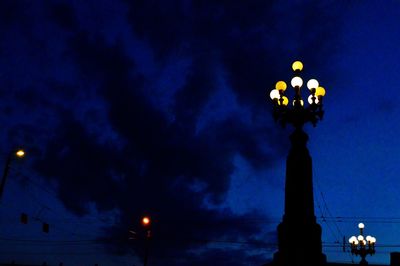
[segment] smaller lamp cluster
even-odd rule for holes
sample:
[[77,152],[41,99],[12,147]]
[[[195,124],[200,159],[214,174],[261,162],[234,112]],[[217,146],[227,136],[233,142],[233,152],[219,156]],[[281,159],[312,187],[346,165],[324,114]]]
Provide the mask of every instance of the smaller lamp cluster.
[[360,233],[357,237],[355,236],[350,237],[349,240],[350,245],[352,254],[360,255],[364,259],[367,254],[373,255],[375,252],[375,248],[376,238],[369,235],[365,237],[363,236],[364,224],[359,222],[358,226]]
[[[304,102],[300,93],[300,89],[303,84],[303,79],[299,75],[303,68],[303,64],[299,61],[295,61],[292,65],[292,68],[296,75],[291,79],[291,86],[294,88],[295,94],[293,101],[293,107],[304,107]],[[322,100],[325,95],[325,90],[323,87],[319,86],[319,82],[315,79],[310,79],[307,83],[307,87],[310,91],[310,95],[308,97],[308,103],[312,106],[322,105]],[[283,81],[278,81],[276,84],[274,89],[270,92],[270,98],[279,106],[288,106],[289,100],[284,94],[287,88],[287,84]]]

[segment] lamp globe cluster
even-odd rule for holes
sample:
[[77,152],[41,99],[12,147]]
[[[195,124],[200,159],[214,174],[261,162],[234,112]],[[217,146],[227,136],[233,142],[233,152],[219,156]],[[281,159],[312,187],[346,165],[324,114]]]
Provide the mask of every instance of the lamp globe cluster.
[[[295,92],[294,98],[292,102],[294,106],[304,106],[304,102],[301,96],[300,90],[303,85],[303,80],[300,76],[300,72],[303,70],[303,65],[301,61],[296,61],[292,64],[292,68],[295,74],[295,75],[291,80],[290,84],[294,88]],[[325,95],[325,90],[323,87],[319,86],[319,82],[315,79],[310,79],[306,84],[311,94],[308,97],[308,103],[311,105],[317,105],[322,103],[322,99]],[[287,88],[287,84],[283,81],[278,81],[275,86],[275,88],[270,93],[270,98],[280,106],[287,106],[290,100],[284,94]]]
[[[303,63],[300,61],[296,61],[291,65],[294,72],[294,77],[291,78],[290,84],[294,90],[294,95],[291,101],[293,107],[289,106],[290,99],[285,94],[288,86],[285,81],[280,81],[276,82],[275,87],[270,93],[269,95],[274,104],[275,120],[281,120],[282,124],[291,123],[296,126],[300,126],[309,121],[315,125],[317,121],[322,119],[323,114],[322,105],[322,101],[325,94],[325,90],[316,79],[312,78],[307,81],[306,85],[310,93],[307,97],[308,106],[304,107],[304,101],[301,94],[301,89],[304,83],[300,74],[303,69]],[[294,119],[294,112],[298,113],[298,118]]]
[[361,264],[367,264],[365,258],[368,254],[372,256],[375,252],[375,248],[376,238],[372,236],[368,235],[364,237],[363,233],[365,226],[363,223],[359,223],[358,226],[360,233],[358,236],[354,236],[354,235],[349,238],[349,241],[351,249],[351,253],[361,257],[362,259],[360,263]]

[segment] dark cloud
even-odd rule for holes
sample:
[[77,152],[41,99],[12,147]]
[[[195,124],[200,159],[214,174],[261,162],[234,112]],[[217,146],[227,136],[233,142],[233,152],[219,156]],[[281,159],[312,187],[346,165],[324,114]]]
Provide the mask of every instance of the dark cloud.
[[[132,246],[137,254],[141,254],[141,242],[127,243],[128,229],[140,230],[140,225],[132,223],[144,214],[150,214],[154,220],[153,244],[155,260],[169,256],[167,264],[160,261],[158,265],[197,265],[218,261],[232,265],[259,264],[266,261],[267,257],[244,248],[239,251],[226,246],[219,251],[210,247],[216,240],[255,241],[265,236],[263,223],[248,222],[248,217],[266,220],[266,213],[249,212],[241,215],[235,214],[235,210],[224,205],[235,168],[233,160],[236,155],[242,155],[254,169],[266,169],[285,154],[287,146],[273,123],[265,95],[276,79],[286,78],[287,66],[295,56],[303,55],[308,62],[318,62],[318,56],[326,54],[335,31],[330,24],[316,23],[321,18],[331,16],[324,5],[317,5],[312,2],[303,5],[285,6],[274,1],[191,1],[140,1],[115,3],[126,7],[118,19],[114,16],[102,17],[103,25],[119,25],[111,42],[109,29],[97,27],[94,31],[82,24],[91,24],[92,17],[84,18],[79,5],[62,2],[44,7],[45,20],[52,29],[43,32],[61,31],[56,53],[50,49],[50,44],[58,37],[46,36],[44,50],[40,50],[40,58],[49,58],[55,53],[60,62],[61,74],[57,75],[50,71],[38,92],[25,92],[20,100],[28,105],[51,110],[57,122],[45,126],[53,131],[42,144],[42,156],[34,162],[37,173],[49,180],[57,180],[59,197],[69,210],[79,215],[88,213],[88,204],[94,203],[99,211],[119,210],[120,220],[116,226],[105,228],[108,237],[116,241],[108,246],[112,252],[125,253]],[[188,63],[171,75],[176,82],[162,80],[161,72],[181,60]],[[158,93],[160,84],[169,83],[176,85],[169,94]],[[306,46],[295,43],[306,30]],[[281,14],[297,7],[299,12],[293,17]],[[37,101],[44,92],[49,97],[38,105]],[[107,5],[100,1],[98,9],[106,9]],[[166,106],[158,106],[157,102],[167,102]],[[285,22],[289,17],[292,22]]]

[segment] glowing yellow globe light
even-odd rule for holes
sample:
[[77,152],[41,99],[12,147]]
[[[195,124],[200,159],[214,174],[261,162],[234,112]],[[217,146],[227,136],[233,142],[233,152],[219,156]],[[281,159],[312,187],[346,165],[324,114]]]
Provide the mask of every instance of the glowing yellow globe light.
[[307,82],[307,86],[309,90],[316,89],[319,85],[318,81],[315,79],[311,79]]
[[294,71],[301,71],[303,69],[303,65],[301,61],[295,61],[292,65],[293,72]]
[[285,91],[287,87],[286,83],[283,81],[278,81],[275,86],[276,90],[281,91]]
[[370,243],[371,242],[372,244],[376,243],[376,238],[375,237],[371,237]]
[[[283,101],[282,104],[283,106],[287,106],[289,102],[288,98],[286,96],[282,96]],[[281,105],[281,103],[282,102],[278,101],[279,105]]]
[[300,77],[296,76],[292,78],[291,83],[292,87],[301,87],[303,85],[303,81]]
[[311,104],[318,104],[319,102],[318,98],[316,97],[315,96],[314,103],[312,97],[314,96],[310,95],[308,98],[308,103]]
[[369,243],[371,240],[371,236],[368,235],[366,238],[366,239]]
[[273,100],[278,99],[280,98],[280,94],[278,90],[275,89],[271,91],[270,94],[270,98]]
[[360,241],[363,241],[364,239],[365,238],[361,235],[360,235],[356,238]]
[[315,95],[318,96],[323,96],[321,97],[325,96],[325,89],[322,87],[317,87],[316,90]]
[[25,153],[24,150],[20,149],[21,150],[16,151],[15,155],[20,158],[24,157]]

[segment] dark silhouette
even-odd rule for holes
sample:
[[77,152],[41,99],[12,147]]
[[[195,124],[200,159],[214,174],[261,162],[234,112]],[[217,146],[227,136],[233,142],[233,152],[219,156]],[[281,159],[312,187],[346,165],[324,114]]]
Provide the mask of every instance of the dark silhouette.
[[[307,149],[306,144],[308,137],[306,133],[300,128],[296,128],[291,137],[292,146],[287,159],[285,194],[285,211],[282,222],[278,225],[278,245],[279,251],[274,254],[274,263],[280,265],[321,265],[326,263],[326,256],[322,253],[321,232],[321,227],[317,224],[314,212],[312,176],[312,160]],[[294,241],[302,243],[294,245]]]
[[274,118],[284,126],[289,123],[293,125],[295,129],[290,137],[291,141],[291,148],[287,158],[286,173],[285,196],[285,207],[283,220],[278,227],[278,246],[279,250],[274,255],[273,264],[278,265],[292,266],[301,265],[322,265],[326,264],[326,256],[322,253],[321,228],[317,223],[314,211],[313,186],[312,179],[312,160],[306,145],[308,138],[307,134],[302,129],[305,123],[310,122],[315,126],[318,121],[323,118],[322,100],[325,93],[324,88],[320,87],[316,80],[309,80],[307,86],[310,90],[311,94],[308,99],[309,105],[304,108],[304,102],[301,96],[300,91],[303,81],[299,76],[304,65],[299,61],[295,61],[292,66],[296,77],[292,79],[291,83],[295,92],[293,103],[293,107],[289,107],[289,99],[283,95],[287,86],[285,82],[281,81],[277,82],[276,89],[271,92],[271,98],[274,102]]

